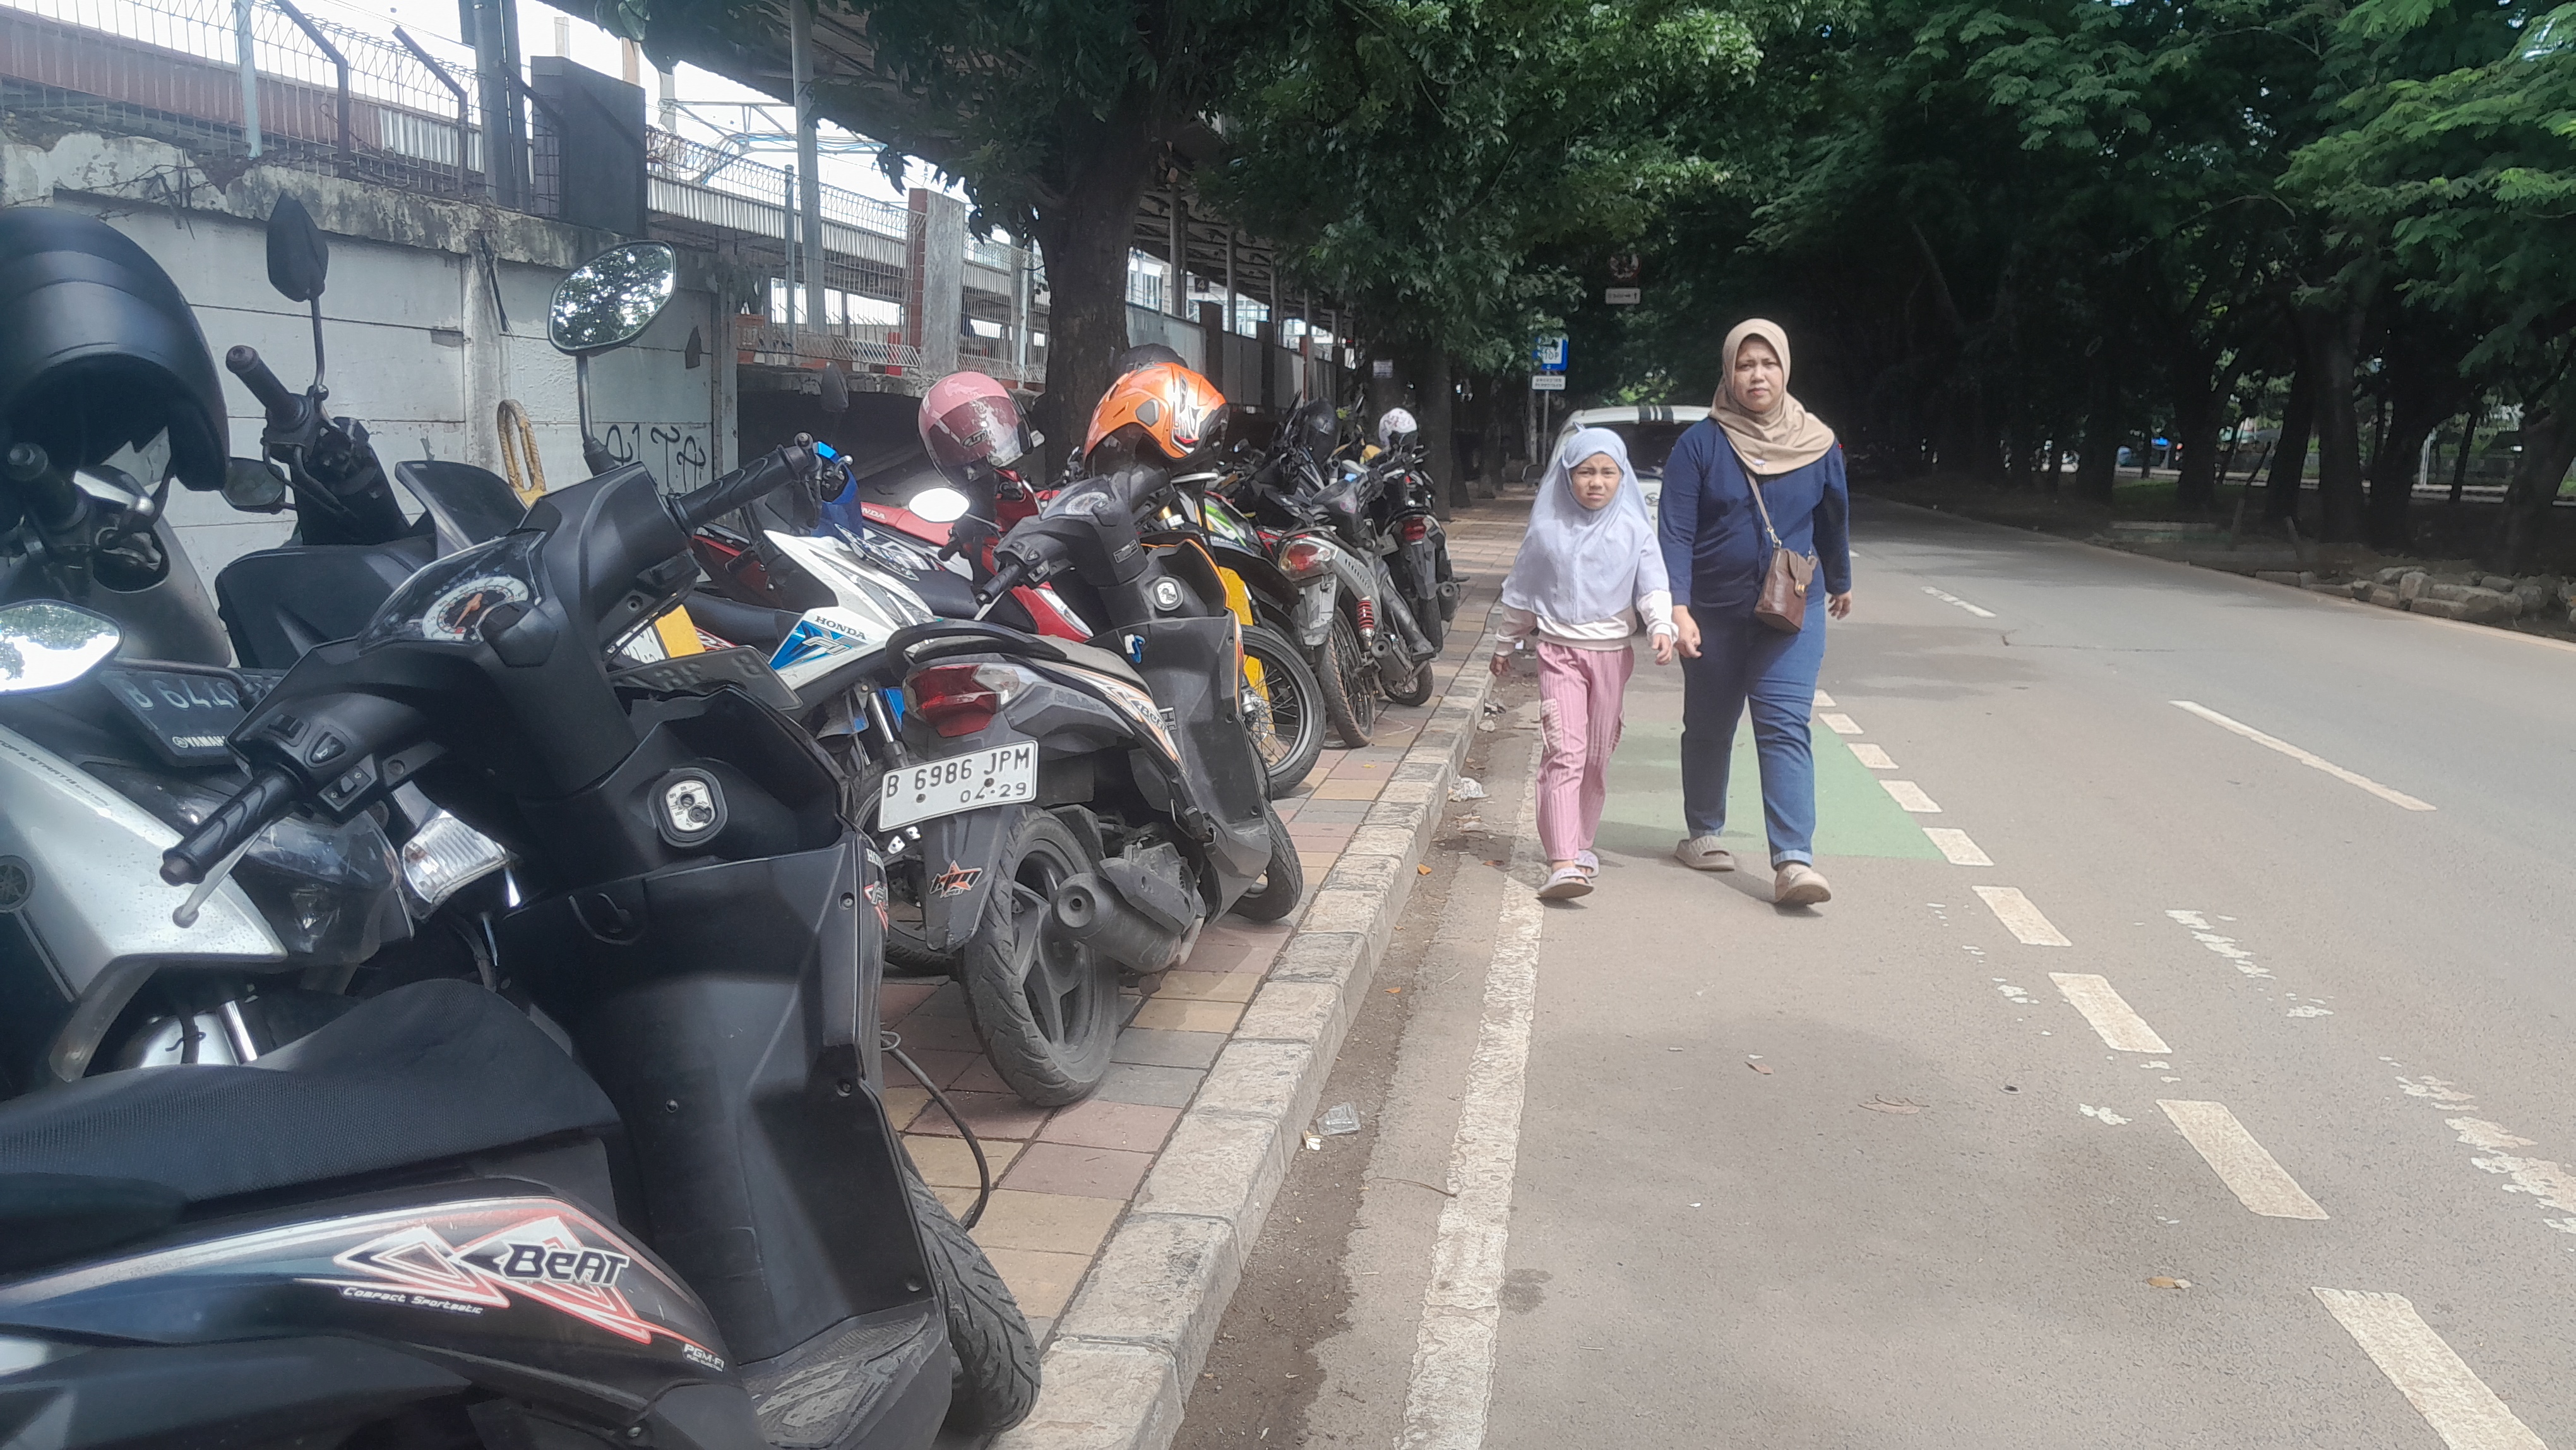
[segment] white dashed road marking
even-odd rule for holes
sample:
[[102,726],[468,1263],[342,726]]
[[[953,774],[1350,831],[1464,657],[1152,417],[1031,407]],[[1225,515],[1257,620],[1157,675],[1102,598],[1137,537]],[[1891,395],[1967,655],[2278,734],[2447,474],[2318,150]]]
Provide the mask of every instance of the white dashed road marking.
[[2068,947],[2073,945],[2018,888],[1979,885],[1973,889],[2018,940],[2029,945]]
[[2517,1417],[2422,1318],[2408,1299],[2396,1294],[2317,1287],[2311,1291],[2420,1413],[2450,1450],[2547,1450],[2546,1444]]
[[1964,830],[1953,828],[1924,827],[1924,831],[1927,837],[1951,864],[1967,866],[1993,866],[1993,861],[1973,841]]
[[1814,706],[1819,709],[1832,709],[1836,707],[1836,700],[1828,693],[1820,689],[1814,693]]
[[2327,761],[2313,753],[2272,736],[2192,701],[2176,700],[2169,703],[2221,727],[2408,810],[2423,812],[2435,811],[2435,806]]
[[2222,1103],[2160,1100],[2158,1105],[2226,1185],[2250,1211],[2263,1216],[2325,1221],[2330,1215],[2310,1197]]
[[1878,783],[1902,809],[1916,813],[1941,813],[1941,808],[1915,783],[1910,781],[1881,779]]
[[2051,973],[2051,978],[2068,1002],[2084,1016],[2105,1044],[2117,1051],[2161,1055],[2172,1052],[2162,1038],[2138,1015],[2103,976],[2087,974]]
[[1822,722],[1831,730],[1839,735],[1855,735],[1863,733],[1862,728],[1848,714],[1826,713],[1819,716]]
[[1994,613],[1934,587],[1924,586],[1923,592],[1941,601],[1962,609],[1980,618],[1995,618]]
[[1870,768],[1891,770],[1899,768],[1883,748],[1877,745],[1864,742],[1847,742],[1848,748],[1863,765]]

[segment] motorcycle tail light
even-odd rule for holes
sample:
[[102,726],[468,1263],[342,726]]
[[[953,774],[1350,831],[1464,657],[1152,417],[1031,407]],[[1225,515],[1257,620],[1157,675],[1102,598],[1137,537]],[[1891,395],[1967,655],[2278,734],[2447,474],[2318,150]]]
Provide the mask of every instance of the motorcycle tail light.
[[1028,686],[1030,675],[1014,667],[994,664],[939,665],[917,671],[906,683],[908,710],[922,715],[943,738],[967,735],[984,729],[1004,705]]
[[1278,560],[1280,567],[1293,578],[1308,578],[1329,570],[1333,550],[1329,544],[1311,537],[1300,537],[1289,542],[1279,553]]
[[1418,516],[1403,519],[1401,526],[1401,538],[1406,543],[1420,543],[1428,537],[1429,526],[1426,520]]

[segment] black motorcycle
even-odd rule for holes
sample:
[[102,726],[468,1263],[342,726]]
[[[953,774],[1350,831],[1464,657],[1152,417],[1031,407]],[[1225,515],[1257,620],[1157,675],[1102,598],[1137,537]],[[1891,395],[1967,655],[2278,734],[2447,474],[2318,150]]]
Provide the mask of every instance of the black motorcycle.
[[[619,468],[543,499],[514,533],[439,558],[394,589],[354,638],[318,645],[260,697],[237,678],[224,737],[248,774],[202,809],[172,794],[151,803],[191,829],[161,856],[162,912],[178,931],[243,926],[233,882],[280,823],[395,825],[406,880],[473,875],[441,912],[464,969],[442,974],[430,956],[304,978],[301,1030],[245,1034],[186,1065],[93,1073],[0,1104],[0,1402],[60,1446],[337,1442],[922,1447],[941,1425],[996,1429],[1024,1415],[1035,1394],[1035,1346],[998,1276],[909,1168],[881,1106],[876,992],[881,881],[865,841],[840,820],[841,781],[782,708],[797,702],[749,651],[614,669],[611,649],[695,582],[689,529],[815,468],[800,447],[668,504],[645,468]],[[115,625],[61,603],[0,609],[0,697],[36,704],[107,688]],[[64,756],[12,734],[57,793],[78,794],[79,740],[63,725]],[[284,933],[346,903],[289,891]],[[151,961],[156,989],[185,994],[193,960]],[[219,689],[188,697],[197,730],[227,714]],[[207,974],[237,979],[246,963],[214,957]]]

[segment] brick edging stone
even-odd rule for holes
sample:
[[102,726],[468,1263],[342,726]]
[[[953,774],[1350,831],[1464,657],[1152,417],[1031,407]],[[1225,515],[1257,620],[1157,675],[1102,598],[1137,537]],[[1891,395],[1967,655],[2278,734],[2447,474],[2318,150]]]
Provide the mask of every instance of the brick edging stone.
[[1496,643],[1491,624],[1333,866],[1068,1309],[1044,1357],[1042,1394],[1028,1421],[994,1441],[995,1450],[1166,1450],[1176,1435],[1186,1403],[1263,1223],[1407,901],[1493,684],[1481,663]]

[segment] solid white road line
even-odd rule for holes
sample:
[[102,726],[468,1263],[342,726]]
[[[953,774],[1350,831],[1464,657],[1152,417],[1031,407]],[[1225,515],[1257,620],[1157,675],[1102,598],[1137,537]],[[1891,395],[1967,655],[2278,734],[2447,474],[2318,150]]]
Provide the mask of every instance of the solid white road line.
[[[1543,911],[1532,889],[1507,882],[1485,988],[1483,1016],[1461,1103],[1448,1177],[1449,1198],[1439,1218],[1398,1445],[1404,1450],[1478,1450],[1486,1431],[1537,971]],[[1527,876],[1543,866],[1535,841],[1535,772],[1517,814],[1512,861]]]
[[1847,742],[1847,746],[1860,763],[1870,768],[1891,770],[1899,768],[1883,748],[1874,744],[1862,742]]
[[2404,1394],[2451,1450],[2548,1450],[2544,1443],[2490,1390],[2404,1297],[2397,1294],[2316,1287],[2311,1290],[2398,1389]]
[[1902,809],[1916,813],[1941,813],[1941,809],[1918,784],[1909,781],[1881,779],[1878,783]]
[[1960,608],[1980,618],[1995,618],[1994,613],[1934,587],[1924,586],[1923,592],[1944,602]]
[[1814,706],[1819,709],[1831,709],[1836,708],[1836,700],[1828,693],[1820,689],[1814,693]]
[[1993,862],[1972,840],[1964,830],[1953,828],[1923,827],[1925,834],[1951,864],[1967,866],[1993,866]]
[[2050,973],[2052,979],[2068,1002],[2076,1008],[2108,1046],[2117,1051],[2163,1056],[2172,1052],[2162,1038],[2132,1009],[2103,976],[2090,974]]
[[2408,810],[2426,812],[2437,810],[2435,806],[2327,761],[2313,753],[2267,734],[2192,701],[2176,700],[2169,703],[2221,727]]
[[1980,885],[1972,888],[2020,942],[2030,945],[2068,947],[2073,945],[2018,888]]
[[1863,733],[1862,728],[1848,714],[1826,713],[1818,717],[1831,730],[1839,735],[1855,735]]
[[2222,1103],[2160,1100],[2158,1105],[2247,1209],[2264,1216],[2325,1221],[2330,1216],[2309,1196]]

